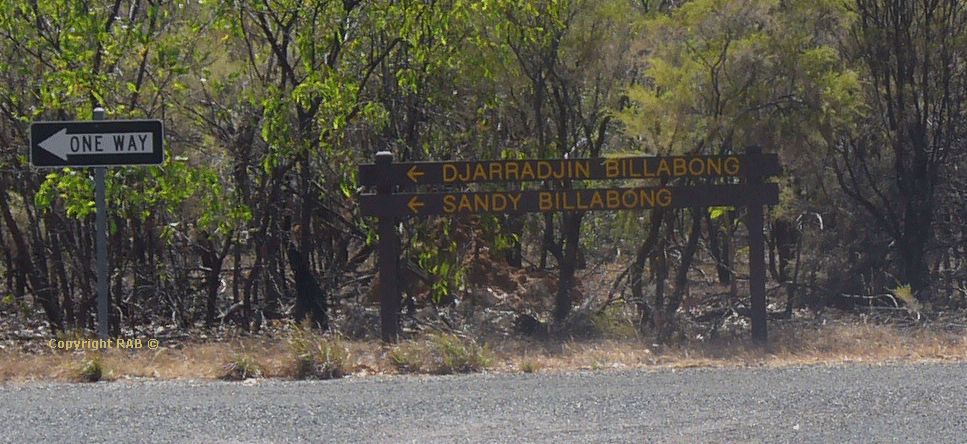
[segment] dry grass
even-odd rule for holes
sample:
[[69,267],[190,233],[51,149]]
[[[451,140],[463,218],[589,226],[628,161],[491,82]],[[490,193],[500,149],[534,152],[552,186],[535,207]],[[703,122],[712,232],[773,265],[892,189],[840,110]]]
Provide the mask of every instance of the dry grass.
[[388,355],[390,362],[397,371],[405,373],[419,373],[442,374],[465,373],[487,370],[493,366],[493,357],[488,344],[480,345],[477,341],[450,333],[432,333],[426,335],[418,340],[405,341],[392,347]]
[[662,347],[636,339],[611,339],[538,344],[521,342],[504,344],[501,348],[495,347],[501,370],[527,372],[551,370],[708,367],[741,366],[785,366],[841,363],[923,361],[967,361],[967,336],[924,328],[904,332],[890,326],[866,325],[830,325],[807,331],[797,331],[790,329],[774,329],[768,346],[760,346],[747,339],[738,339],[696,342]]
[[[504,338],[478,343],[488,351],[484,364],[470,369],[503,372],[540,372],[587,369],[669,368],[739,366],[779,366],[839,363],[921,361],[967,361],[967,334],[964,329],[933,324],[910,326],[895,323],[873,322],[852,316],[838,319],[816,319],[770,323],[770,344],[762,347],[751,342],[744,333],[713,340],[683,340],[674,345],[658,346],[645,337],[629,336],[603,339],[538,341]],[[0,351],[0,383],[16,383],[34,381],[80,381],[79,370],[96,353],[102,372],[100,380],[121,380],[135,378],[166,379],[223,379],[240,360],[258,370],[262,378],[292,378],[297,351],[290,344],[292,338],[283,336],[268,338],[241,337],[217,342],[185,341],[161,345],[159,349],[81,351],[67,352],[36,344],[21,344],[18,349],[8,346]],[[440,372],[418,360],[410,367],[400,363],[400,353],[422,356],[441,343],[428,336],[392,346],[375,341],[338,341],[339,347],[345,352],[343,366],[345,373],[355,375]],[[326,336],[311,340],[328,341]]]
[[351,371],[349,363],[349,349],[341,338],[322,336],[307,324],[288,327],[288,334],[287,343],[292,356],[292,362],[286,375],[298,379],[326,379],[341,378]]

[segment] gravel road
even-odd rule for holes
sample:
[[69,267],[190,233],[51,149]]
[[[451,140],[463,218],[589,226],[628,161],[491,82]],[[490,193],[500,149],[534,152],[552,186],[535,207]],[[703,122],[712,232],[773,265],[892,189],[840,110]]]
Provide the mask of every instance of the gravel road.
[[31,384],[0,387],[0,442],[21,443],[476,443],[651,443],[967,443],[967,363],[935,364],[846,365],[775,368],[745,368],[509,374],[482,374],[439,377],[370,377],[325,381],[288,381],[266,380],[239,382],[185,381],[120,381],[92,384]]

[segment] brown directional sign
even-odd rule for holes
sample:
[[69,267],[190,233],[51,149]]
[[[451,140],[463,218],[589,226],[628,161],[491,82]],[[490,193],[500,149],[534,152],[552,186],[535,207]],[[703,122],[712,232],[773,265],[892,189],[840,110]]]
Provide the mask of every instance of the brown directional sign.
[[750,175],[773,176],[782,174],[776,154],[764,154],[755,156],[745,155],[711,156],[675,156],[657,157],[651,156],[584,158],[580,159],[540,159],[399,163],[382,166],[374,164],[360,164],[359,169],[359,185],[387,185],[409,184],[413,185],[442,184],[456,185],[479,182],[515,182],[553,180],[580,180],[643,179],[669,177],[746,177]]
[[513,214],[533,212],[632,210],[660,207],[680,208],[687,207],[716,206],[771,205],[778,203],[778,184],[767,183],[760,185],[739,184],[727,185],[705,185],[677,187],[604,188],[530,191],[514,191],[434,193],[407,193],[386,195],[368,194],[360,196],[361,213],[365,216],[404,216],[447,215],[487,213],[506,213]]
[[[359,194],[360,214],[378,217],[379,243],[378,247],[380,290],[381,336],[386,342],[398,339],[401,296],[398,289],[399,240],[396,230],[396,218],[435,215],[457,215],[487,213],[505,213],[598,211],[721,206],[748,206],[749,250],[749,282],[752,336],[757,341],[767,341],[765,292],[764,239],[762,223],[764,206],[778,204],[778,184],[763,182],[764,177],[781,175],[781,169],[776,154],[762,154],[759,147],[749,146],[746,154],[721,156],[607,157],[588,159],[538,159],[394,163],[392,153],[383,150],[375,155],[375,163],[359,165],[359,185],[375,188],[375,194]],[[613,188],[578,188],[468,192],[397,193],[403,188],[413,188],[425,185],[444,185],[459,189],[460,185],[481,182],[512,182],[545,181],[552,182],[668,178],[710,178],[733,177],[737,183]],[[566,315],[572,303],[569,292],[559,292],[555,303]],[[565,319],[555,311],[556,322]]]

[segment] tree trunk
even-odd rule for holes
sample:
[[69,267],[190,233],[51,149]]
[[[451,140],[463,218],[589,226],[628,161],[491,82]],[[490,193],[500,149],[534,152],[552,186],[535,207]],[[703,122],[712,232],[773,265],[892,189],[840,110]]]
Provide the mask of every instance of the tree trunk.
[[[706,217],[709,230],[709,246],[711,251],[712,257],[716,264],[716,270],[719,283],[725,285],[729,285],[732,281],[730,244],[727,235],[721,228],[721,223],[713,219],[710,213],[706,212]],[[724,214],[719,217],[727,217]]]
[[312,274],[309,263],[305,255],[298,251],[293,245],[288,248],[288,258],[295,278],[297,295],[293,314],[296,322],[308,321],[312,326],[324,330],[328,328],[327,305],[327,297]]
[[692,264],[695,253],[697,252],[698,240],[700,236],[701,220],[701,210],[696,208],[691,209],[692,219],[692,223],[685,249],[682,253],[682,259],[678,270],[676,274],[674,290],[664,310],[665,312],[663,317],[664,325],[659,326],[659,342],[663,342],[669,339],[676,324],[675,320],[677,311],[680,306],[687,288],[687,276]]
[[44,310],[53,330],[58,331],[64,331],[63,315],[62,311],[52,287],[49,277],[49,271],[43,251],[44,248],[39,238],[37,248],[31,249],[24,237],[12,215],[5,192],[0,192],[0,210],[17,248],[17,253],[19,268],[23,272],[27,274],[27,278],[36,299]]
[[523,266],[522,246],[521,239],[523,232],[523,220],[521,216],[517,215],[510,215],[504,218],[503,232],[512,233],[513,237],[511,241],[511,245],[507,250],[505,254],[506,261],[511,267],[520,268]]
[[649,257],[653,255],[664,216],[667,210],[661,208],[657,208],[652,210],[650,214],[649,233],[645,240],[637,250],[634,263],[631,272],[630,283],[633,299],[637,301],[639,314],[639,329],[643,330],[647,327],[654,328],[654,320],[652,311],[646,297],[644,296],[643,291],[644,281],[643,276],[645,267]]
[[564,213],[564,237],[563,241],[564,245],[563,257],[560,261],[560,266],[557,293],[554,312],[554,320],[559,325],[565,320],[570,312],[572,304],[572,291],[574,283],[574,277],[577,266],[581,223],[584,213]]

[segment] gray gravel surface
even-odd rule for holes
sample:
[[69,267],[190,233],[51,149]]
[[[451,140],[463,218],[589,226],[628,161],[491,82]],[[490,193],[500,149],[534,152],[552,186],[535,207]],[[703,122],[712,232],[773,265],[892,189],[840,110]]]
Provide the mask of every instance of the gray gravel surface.
[[941,364],[910,364],[582,372],[523,374],[482,374],[441,377],[370,377],[325,381],[291,381],[269,380],[238,382],[184,381],[120,381],[92,384],[36,384],[0,386],[0,442],[23,443],[458,443],[588,443],[592,442],[719,443],[967,443],[967,363]]

